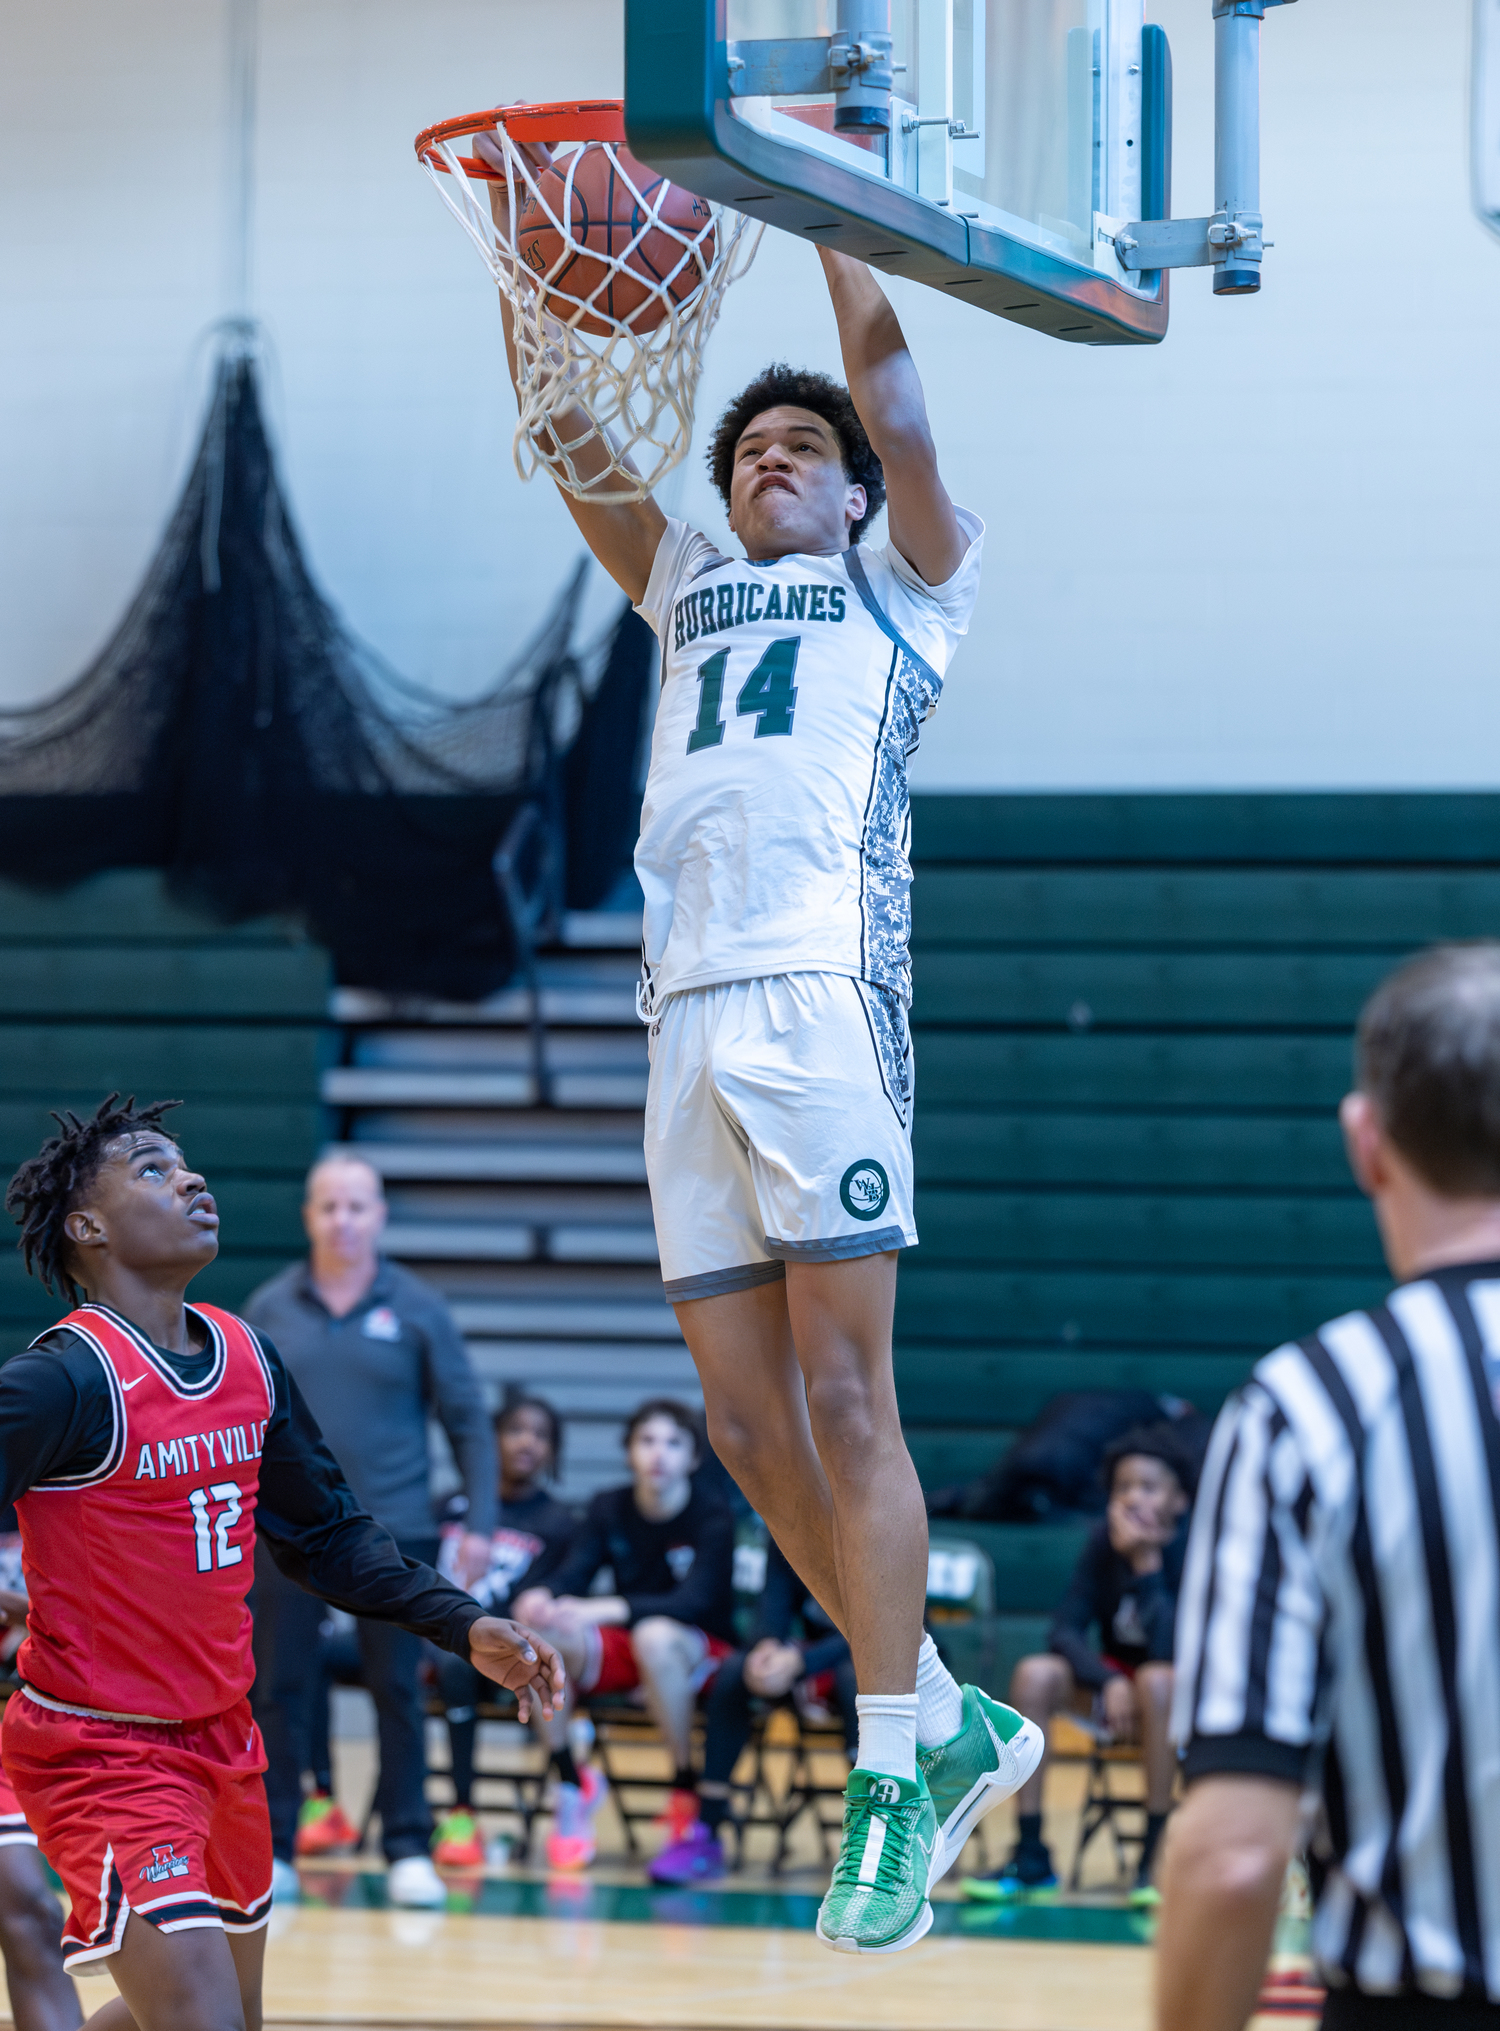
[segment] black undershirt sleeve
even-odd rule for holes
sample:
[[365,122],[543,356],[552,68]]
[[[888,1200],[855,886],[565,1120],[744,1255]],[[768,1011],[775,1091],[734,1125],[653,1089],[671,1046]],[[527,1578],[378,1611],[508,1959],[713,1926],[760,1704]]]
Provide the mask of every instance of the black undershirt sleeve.
[[308,1591],[353,1615],[397,1624],[466,1659],[469,1654],[468,1631],[486,1612],[472,1597],[439,1577],[431,1568],[403,1556],[390,1535],[361,1509],[297,1386],[269,1341],[258,1335],[272,1373],[276,1403],[266,1432],[260,1468],[257,1525],[282,1573]]
[[0,1367],[0,1507],[8,1506],[39,1482],[84,1475],[98,1468],[106,1459],[115,1433],[111,1395],[97,1354],[72,1331],[55,1331],[43,1336],[34,1346],[14,1355]]

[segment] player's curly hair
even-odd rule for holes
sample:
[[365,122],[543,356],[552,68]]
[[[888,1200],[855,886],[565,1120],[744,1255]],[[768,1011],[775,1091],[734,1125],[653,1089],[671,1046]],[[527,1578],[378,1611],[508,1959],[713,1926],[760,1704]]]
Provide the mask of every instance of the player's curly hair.
[[72,1303],[78,1303],[82,1292],[66,1266],[67,1239],[62,1222],[96,1178],[108,1145],[122,1135],[160,1129],[163,1114],[183,1103],[166,1099],[137,1108],[134,1094],[121,1104],[117,1091],[104,1100],[91,1118],[83,1119],[70,1111],[52,1113],[62,1132],[44,1143],[38,1155],[21,1164],[9,1181],[4,1207],[23,1230],[17,1244],[29,1274],[37,1276],[50,1294],[59,1286]]
[[1106,1493],[1112,1490],[1115,1471],[1126,1457],[1141,1456],[1156,1459],[1175,1475],[1185,1494],[1190,1498],[1195,1494],[1198,1477],[1198,1461],[1188,1441],[1169,1421],[1133,1427],[1110,1443],[1103,1452],[1101,1476]]
[[712,484],[728,508],[736,446],[753,418],[774,407],[797,407],[818,415],[833,429],[840,446],[843,466],[848,479],[866,489],[867,512],[850,528],[851,541],[857,541],[884,503],[886,491],[881,463],[870,443],[847,388],[829,376],[780,362],[770,365],[731,402],[719,418],[708,447],[707,461]]

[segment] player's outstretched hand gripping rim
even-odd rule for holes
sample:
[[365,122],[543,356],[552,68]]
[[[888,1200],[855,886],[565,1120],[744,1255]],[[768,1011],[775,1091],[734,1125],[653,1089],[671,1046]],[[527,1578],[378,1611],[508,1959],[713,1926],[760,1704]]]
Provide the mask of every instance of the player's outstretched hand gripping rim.
[[[492,168],[503,173],[507,167],[497,129],[495,135],[482,131],[473,136],[474,152]],[[553,162],[553,150],[544,142],[521,142],[512,140],[511,144],[526,160],[539,177]],[[526,105],[528,101],[519,100],[510,102],[517,106]]]
[[483,1616],[469,1628],[470,1662],[484,1675],[517,1695],[520,1722],[528,1722],[535,1707],[548,1720],[561,1705],[567,1681],[562,1657],[542,1636],[506,1618]]

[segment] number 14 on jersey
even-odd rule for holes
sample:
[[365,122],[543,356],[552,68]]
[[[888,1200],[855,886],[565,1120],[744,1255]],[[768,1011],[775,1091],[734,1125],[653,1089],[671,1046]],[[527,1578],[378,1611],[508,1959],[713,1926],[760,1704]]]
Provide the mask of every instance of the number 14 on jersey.
[[[791,734],[797,693],[794,678],[801,637],[781,638],[770,644],[742,684],[736,699],[736,714],[756,716],[755,738]],[[722,648],[702,664],[696,673],[700,694],[697,720],[686,741],[689,755],[719,745],[724,739],[725,723],[721,715],[730,649]]]

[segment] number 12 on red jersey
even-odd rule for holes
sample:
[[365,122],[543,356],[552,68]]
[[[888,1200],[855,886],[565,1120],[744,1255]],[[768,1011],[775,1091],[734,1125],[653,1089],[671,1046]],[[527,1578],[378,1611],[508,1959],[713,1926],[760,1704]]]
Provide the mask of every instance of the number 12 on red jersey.
[[[229,1543],[228,1532],[242,1514],[241,1489],[237,1483],[222,1482],[191,1490],[188,1500],[193,1519],[197,1572],[205,1572],[241,1563],[244,1548]],[[224,1504],[217,1516],[210,1517],[210,1502]]]

